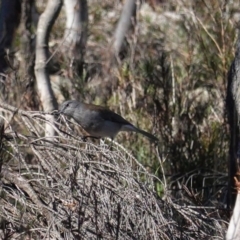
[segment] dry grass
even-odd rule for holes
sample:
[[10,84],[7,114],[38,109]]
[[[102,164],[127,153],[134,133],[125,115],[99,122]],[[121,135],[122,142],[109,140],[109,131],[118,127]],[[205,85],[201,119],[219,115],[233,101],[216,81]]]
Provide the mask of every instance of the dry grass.
[[[129,153],[122,147],[115,142],[111,143],[105,142],[95,143],[90,139],[81,138],[76,131],[76,125],[56,122],[56,130],[59,136],[51,140],[42,137],[46,113],[23,111],[2,103],[0,107],[4,117],[5,123],[4,133],[1,134],[1,180],[0,219],[1,239],[117,239],[208,239],[213,236],[219,239],[223,238],[227,223],[220,217],[220,211],[215,207],[198,206],[191,201],[180,202],[165,189],[166,182],[162,183],[159,179],[152,175]],[[163,187],[163,193],[161,197],[155,191],[156,182]],[[159,147],[156,147],[156,155]]]

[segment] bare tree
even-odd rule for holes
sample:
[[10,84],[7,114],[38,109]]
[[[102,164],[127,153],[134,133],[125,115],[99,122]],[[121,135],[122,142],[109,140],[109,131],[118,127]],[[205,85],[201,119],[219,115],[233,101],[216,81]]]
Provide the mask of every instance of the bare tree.
[[[48,44],[50,32],[55,21],[58,16],[62,6],[62,0],[49,0],[45,10],[42,14],[39,19],[37,30],[36,43],[36,54],[35,69],[35,73],[40,99],[42,103],[44,111],[50,112],[57,108],[57,102],[52,89],[48,72],[47,71],[47,66],[49,57]],[[54,129],[51,124],[46,124],[46,133],[45,131],[46,136],[54,136]],[[48,121],[53,122],[54,120],[54,116],[50,115],[47,118]]]
[[35,80],[34,70],[35,54],[35,35],[33,34],[32,27],[32,9],[34,9],[34,0],[22,0],[21,5],[22,14],[21,15],[21,22],[20,29],[21,39],[20,37],[21,45],[20,52],[21,54],[21,58],[19,71],[25,82],[26,90],[27,90],[25,95],[24,96],[26,100],[28,107],[35,110],[38,109],[38,101],[36,91],[34,86]]
[[240,144],[239,131],[240,109],[240,34],[239,32],[236,48],[235,57],[230,68],[228,77],[227,100],[227,105],[231,139],[230,138],[229,159],[229,176],[228,199],[228,206],[230,207],[234,206],[233,213],[229,225],[226,237],[227,240],[234,239],[239,239],[240,233],[239,231],[240,227],[240,217],[239,219],[240,210],[239,206],[240,202],[240,184],[239,180],[240,162]]
[[31,11],[33,4],[33,0],[22,0],[21,7],[22,11],[21,18],[21,54],[23,59],[21,62],[22,65],[20,70],[24,71],[24,75],[28,77],[32,78],[34,74],[34,55],[35,57],[34,51],[31,30],[32,21],[31,16]]
[[1,2],[0,13],[0,73],[2,73],[5,71],[9,64],[8,63],[8,59],[7,52],[6,50],[10,48],[13,40],[15,31],[18,26],[20,22],[21,6],[21,4],[19,0],[14,0],[10,1],[6,0],[2,0]]
[[64,0],[67,21],[66,22],[65,28],[63,49],[62,50],[65,56],[67,56],[67,61],[69,64],[69,73],[72,78],[75,74],[80,75],[82,71],[82,65],[84,57],[86,47],[87,39],[88,17],[88,11],[87,0]]
[[240,151],[239,146],[240,148],[239,129],[239,125],[238,123],[240,119],[240,33],[237,41],[235,57],[230,68],[228,75],[227,102],[228,117],[230,128],[230,136],[231,134],[229,153],[229,176],[228,199],[228,207],[234,206],[235,199],[236,195],[236,191],[234,191],[235,184],[234,181],[234,177],[239,169]]
[[229,225],[226,236],[226,240],[236,240],[240,239],[240,204],[240,182],[238,182],[236,181],[238,193],[236,201],[233,212],[232,217],[231,217]]
[[136,16],[137,0],[126,0],[122,11],[120,19],[117,26],[116,30],[114,34],[113,49],[115,56],[118,56],[121,50],[127,33],[131,26],[134,26],[134,24],[136,20]]

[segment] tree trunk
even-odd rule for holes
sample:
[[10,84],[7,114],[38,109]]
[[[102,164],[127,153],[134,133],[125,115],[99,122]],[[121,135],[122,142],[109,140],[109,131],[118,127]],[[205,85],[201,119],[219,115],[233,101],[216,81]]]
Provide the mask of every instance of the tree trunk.
[[34,5],[34,0],[22,0],[22,2],[21,9],[22,9],[20,33],[21,33],[21,49],[20,49],[22,61],[20,63],[21,65],[19,70],[21,73],[20,75],[22,76],[26,83],[25,84],[27,87],[27,91],[25,95],[25,99],[28,106],[32,110],[37,110],[38,108],[38,104],[36,96],[36,91],[34,87],[34,78],[35,80],[34,72],[35,50],[34,40],[32,32],[32,9]]
[[[0,16],[0,73],[4,73],[4,72],[9,65],[9,60],[8,62],[9,57],[7,52],[6,50],[10,48],[13,40],[15,31],[18,26],[20,22],[21,8],[21,4],[19,0],[3,0],[1,1]],[[1,78],[0,81],[4,79],[1,74]]]
[[[37,30],[36,43],[36,54],[35,69],[35,73],[40,99],[42,103],[44,111],[49,112],[53,111],[53,110],[57,109],[57,102],[52,89],[48,72],[47,71],[47,63],[49,55],[48,48],[48,44],[50,32],[55,21],[58,16],[62,6],[62,0],[49,0],[47,6],[45,10],[41,15],[39,19]],[[50,121],[50,124],[46,123],[45,132],[46,136],[54,136],[55,132],[52,125],[54,121],[54,115],[49,115],[46,120]]]
[[31,30],[32,22],[31,15],[31,11],[33,3],[33,0],[22,0],[22,5],[21,28],[21,55],[23,59],[21,63],[21,70],[23,71],[23,75],[27,77],[31,77],[31,79],[34,75],[34,49],[33,42],[31,36],[32,35]]
[[240,192],[238,192],[236,201],[232,216],[230,220],[230,221],[226,236],[226,240],[239,240],[240,238]]
[[82,74],[82,68],[86,46],[87,40],[88,18],[88,11],[87,0],[64,0],[67,21],[66,21],[64,37],[63,53],[67,58],[67,62],[69,62],[69,74],[72,79],[76,75],[78,76]]
[[116,57],[117,57],[122,49],[125,38],[127,33],[130,28],[130,27],[135,25],[136,17],[137,0],[126,0],[122,11],[121,16],[119,21],[114,35],[113,46],[113,51]]
[[228,75],[227,100],[226,100],[228,113],[228,117],[230,128],[230,137],[229,160],[229,176],[228,197],[228,207],[233,207],[235,202],[236,194],[234,178],[238,174],[239,170],[240,150],[239,126],[240,114],[240,34],[239,34],[237,42],[235,57],[230,68]]

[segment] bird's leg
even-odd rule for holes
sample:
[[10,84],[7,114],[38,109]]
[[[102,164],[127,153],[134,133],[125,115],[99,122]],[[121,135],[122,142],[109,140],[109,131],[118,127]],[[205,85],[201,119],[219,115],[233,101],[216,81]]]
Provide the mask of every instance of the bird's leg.
[[111,140],[110,151],[114,150],[113,149],[113,138],[111,138]]

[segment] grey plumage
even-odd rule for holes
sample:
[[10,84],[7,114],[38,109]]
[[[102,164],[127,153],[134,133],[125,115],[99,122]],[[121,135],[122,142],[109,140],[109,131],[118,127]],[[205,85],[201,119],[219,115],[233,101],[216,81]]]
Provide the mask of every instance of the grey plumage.
[[79,102],[74,100],[70,100],[63,103],[60,108],[59,112],[67,116],[71,117],[78,123],[82,126],[84,130],[88,132],[91,136],[100,137],[109,137],[113,139],[118,133],[120,131],[131,131],[140,133],[154,141],[159,141],[156,137],[151,134],[136,127],[119,115],[108,109],[101,106]]

